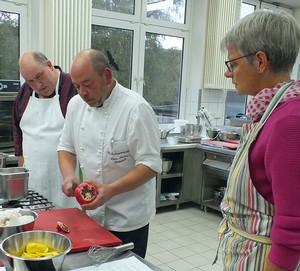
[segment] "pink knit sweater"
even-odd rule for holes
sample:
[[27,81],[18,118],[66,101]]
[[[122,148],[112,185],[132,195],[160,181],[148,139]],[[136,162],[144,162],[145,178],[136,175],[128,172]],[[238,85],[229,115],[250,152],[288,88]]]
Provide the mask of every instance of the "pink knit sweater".
[[271,233],[272,247],[269,256],[270,260],[282,268],[289,270],[295,270],[300,260],[300,98],[293,98],[276,108],[265,124],[256,140],[251,146],[249,158],[250,162],[250,172],[253,183],[260,194],[268,201],[275,205],[275,215]]

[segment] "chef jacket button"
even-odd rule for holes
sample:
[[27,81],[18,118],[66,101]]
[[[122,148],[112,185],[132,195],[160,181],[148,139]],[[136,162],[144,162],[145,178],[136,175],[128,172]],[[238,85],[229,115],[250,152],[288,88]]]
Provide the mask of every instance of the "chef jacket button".
[[89,113],[91,110],[91,108],[89,106],[87,110]]
[[102,171],[99,169],[97,169],[97,173],[100,173]]
[[81,126],[81,130],[84,130],[86,128],[82,127]]
[[83,151],[85,149],[82,147],[80,147],[80,150]]

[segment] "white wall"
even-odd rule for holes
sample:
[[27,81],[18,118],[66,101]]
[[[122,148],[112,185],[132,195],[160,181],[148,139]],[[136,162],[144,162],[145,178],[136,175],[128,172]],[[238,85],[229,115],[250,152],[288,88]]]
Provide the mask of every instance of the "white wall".
[[[200,102],[199,106],[204,106],[210,113],[213,119],[214,125],[224,125],[225,104],[226,100],[226,96],[227,90],[219,89],[203,89],[201,99],[200,97]],[[193,104],[197,99],[196,95],[197,93],[196,88],[192,88],[187,90],[187,97],[190,97],[190,99],[187,99],[186,109],[186,114],[183,118],[193,121],[197,112],[198,107]],[[300,54],[299,54],[294,67],[292,74],[292,79],[300,79]],[[300,9],[296,9],[293,14],[299,23],[300,25]],[[202,67],[198,70],[200,74],[199,78],[202,78],[203,70],[206,67],[200,66]],[[194,69],[193,63],[191,63],[192,69],[196,70],[196,68]],[[224,66],[224,73],[225,71],[225,64]]]
[[184,116],[181,116],[182,119],[187,119],[191,123],[196,123],[196,114],[198,110],[199,106],[199,94],[203,84],[204,65],[205,53],[205,47],[206,25],[206,15],[208,6],[207,4],[207,0],[201,1],[193,1],[192,10],[192,26],[190,38],[189,61],[189,66],[187,82],[187,88],[188,89],[184,90],[186,95]]

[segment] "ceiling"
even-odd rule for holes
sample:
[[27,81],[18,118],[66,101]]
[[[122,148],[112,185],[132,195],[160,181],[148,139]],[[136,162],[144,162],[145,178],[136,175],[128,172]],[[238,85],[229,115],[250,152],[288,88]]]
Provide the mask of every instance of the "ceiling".
[[278,4],[281,6],[285,7],[289,7],[293,9],[295,9],[300,8],[300,1],[298,0],[277,0],[273,1],[271,0],[267,0],[262,2],[267,2],[275,5]]

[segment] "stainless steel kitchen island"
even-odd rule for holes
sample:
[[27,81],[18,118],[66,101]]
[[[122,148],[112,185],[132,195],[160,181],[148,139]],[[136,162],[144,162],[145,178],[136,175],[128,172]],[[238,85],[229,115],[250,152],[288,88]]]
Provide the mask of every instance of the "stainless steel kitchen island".
[[[67,255],[62,268],[61,271],[67,271],[85,267],[92,266],[93,266],[91,259],[88,257],[87,252],[82,252],[78,253],[75,253]],[[111,258],[110,261],[113,261],[131,257],[132,256],[134,256],[153,271],[161,271],[161,269],[160,269],[149,262],[130,251],[127,251],[122,253]],[[98,271],[98,267],[95,266],[94,269]]]

